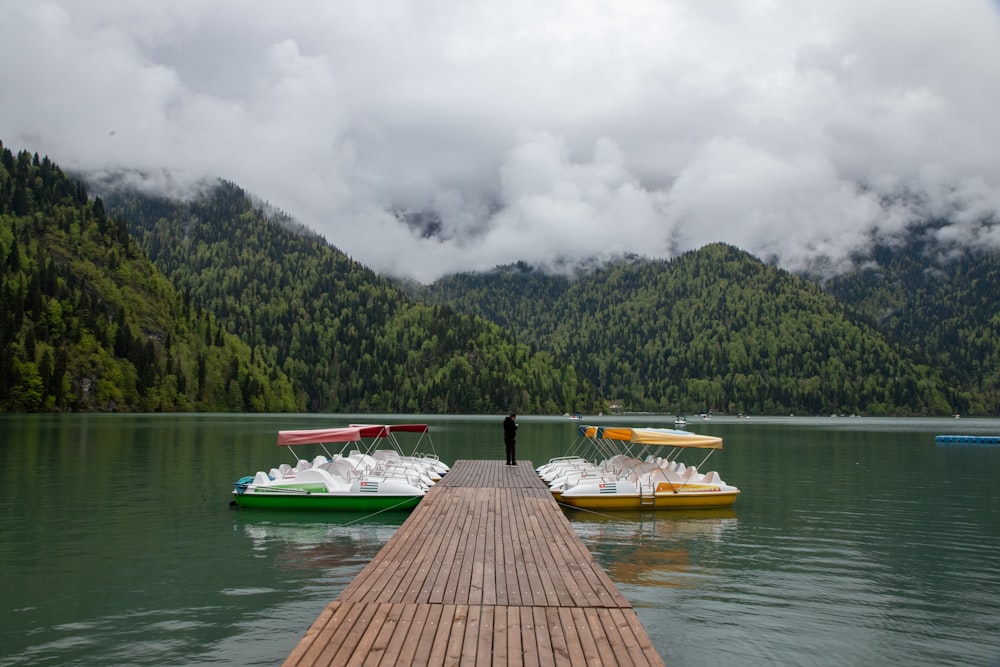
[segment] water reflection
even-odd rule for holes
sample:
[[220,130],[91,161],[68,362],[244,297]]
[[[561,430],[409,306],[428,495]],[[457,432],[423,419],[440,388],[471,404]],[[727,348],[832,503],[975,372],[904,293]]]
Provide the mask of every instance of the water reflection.
[[249,539],[252,550],[269,553],[278,566],[294,570],[319,570],[344,567],[366,562],[379,551],[408,517],[408,513],[388,512],[368,516],[356,514],[319,514],[312,512],[272,512],[242,509],[234,512],[236,516],[235,524]]
[[566,509],[565,513],[579,536],[616,583],[658,587],[684,587],[692,585],[691,548],[703,552],[708,544],[718,544],[734,533],[738,523],[735,509],[731,507],[705,510],[658,512],[617,512],[613,515]]
[[[1000,492],[1000,447],[943,447],[933,441],[938,433],[1000,433],[998,420],[714,419],[689,428],[726,439],[723,478],[737,480],[743,492],[734,509],[695,512],[567,513],[579,534],[631,603],[667,664],[702,665],[997,665],[1000,654]],[[0,584],[0,665],[125,665],[280,664],[325,606],[343,590],[405,519],[386,516],[355,524],[356,518],[229,510],[233,480],[275,457],[275,430],[375,420],[372,415],[22,416],[0,416]],[[442,460],[503,458],[498,417],[436,417],[432,427]],[[519,455],[537,462],[562,454],[576,430],[566,419],[524,416],[519,435]]]

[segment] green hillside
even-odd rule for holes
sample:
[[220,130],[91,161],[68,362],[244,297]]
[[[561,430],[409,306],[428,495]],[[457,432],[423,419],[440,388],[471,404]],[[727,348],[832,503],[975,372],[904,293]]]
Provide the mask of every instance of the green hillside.
[[574,277],[547,275],[522,263],[481,273],[450,276],[428,287],[398,285],[355,262],[313,232],[258,203],[233,184],[218,182],[191,202],[153,197],[103,182],[97,199],[47,159],[25,152],[15,155],[0,144],[0,411],[79,410],[135,411],[180,410],[446,413],[546,413],[607,411],[612,404],[625,411],[899,415],[1000,414],[1000,322],[994,299],[1000,288],[998,254],[953,249],[941,260],[931,226],[899,248],[880,247],[858,263],[866,267],[823,285],[779,270],[734,247],[718,243],[667,261],[633,258],[589,269]]
[[494,319],[515,331],[518,336],[566,358],[612,402],[632,411],[828,414],[911,415],[949,414],[955,399],[939,371],[914,361],[911,354],[850,313],[834,298],[812,283],[770,266],[731,246],[715,244],[668,261],[627,260],[588,272],[574,279],[549,276],[520,265],[483,273],[451,276],[417,292],[422,298]]
[[570,366],[548,352],[516,341],[512,335],[487,320],[456,312],[446,305],[430,306],[416,301],[388,281],[344,255],[319,236],[281,216],[267,212],[233,184],[219,183],[204,196],[188,203],[154,198],[131,191],[107,192],[107,208],[128,221],[130,230],[151,258],[190,302],[206,308],[269,363],[280,367],[305,396],[307,410],[324,412],[492,413],[515,409],[523,412],[548,413],[601,409],[599,393]]
[[933,239],[938,225],[930,225],[912,232],[905,242],[897,246],[876,246],[869,256],[857,257],[858,270],[830,281],[825,287],[829,292],[867,317],[876,326],[893,339],[911,348],[929,363],[945,370],[956,390],[953,402],[956,413],[1000,415],[1000,308],[997,301],[1000,294],[1000,251],[950,246]]
[[217,318],[179,298],[172,284],[154,267],[129,234],[123,222],[108,217],[101,199],[90,200],[82,183],[71,181],[54,163],[23,151],[16,156],[0,143],[0,407],[1,411],[271,411],[299,409],[300,405],[284,372],[255,355],[247,345],[221,328]]

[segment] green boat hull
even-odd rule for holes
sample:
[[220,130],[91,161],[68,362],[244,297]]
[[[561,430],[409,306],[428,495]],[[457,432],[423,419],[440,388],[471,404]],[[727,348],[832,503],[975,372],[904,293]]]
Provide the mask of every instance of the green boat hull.
[[417,506],[423,496],[380,495],[376,494],[364,495],[287,494],[234,494],[236,505],[242,508],[251,508],[285,510],[297,510],[371,512],[390,510],[410,510]]

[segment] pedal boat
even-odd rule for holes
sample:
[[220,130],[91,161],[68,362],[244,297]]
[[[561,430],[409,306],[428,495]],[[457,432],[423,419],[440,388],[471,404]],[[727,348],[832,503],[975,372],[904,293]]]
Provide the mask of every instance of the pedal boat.
[[[580,426],[581,438],[591,442],[595,451],[603,452],[605,457],[599,464],[590,463],[582,457],[568,457],[553,460],[539,468],[539,475],[547,481],[556,500],[567,506],[595,511],[648,509],[653,510],[715,508],[732,506],[740,492],[739,488],[725,483],[716,470],[703,474],[698,471],[713,452],[723,448],[722,438],[672,429]],[[698,466],[687,466],[678,460],[680,454],[692,450],[704,450],[708,452]]]
[[[279,431],[277,445],[288,447],[296,461],[295,465],[285,464],[242,478],[233,485],[234,504],[241,508],[370,512],[413,509],[421,500],[430,486],[449,470],[435,455],[404,455],[394,434],[401,432],[426,434],[429,430],[426,424],[400,425],[354,425],[344,428]],[[296,445],[320,445],[323,452],[310,460],[298,457],[291,448]],[[341,445],[341,450],[335,454],[330,451],[328,445]]]

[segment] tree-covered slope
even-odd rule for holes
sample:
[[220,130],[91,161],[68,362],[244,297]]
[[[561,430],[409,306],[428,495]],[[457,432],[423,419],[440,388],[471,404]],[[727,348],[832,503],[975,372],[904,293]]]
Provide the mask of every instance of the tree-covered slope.
[[129,234],[123,222],[109,218],[100,199],[90,200],[83,185],[68,178],[53,162],[25,152],[16,155],[0,144],[0,357],[0,411],[64,411],[291,410],[299,408],[289,381],[279,369],[253,356],[250,348],[220,328],[217,319],[181,300],[169,281],[156,270]]
[[571,280],[547,275],[519,266],[446,278],[418,292],[423,298],[503,322],[523,338],[566,358],[612,402],[620,401],[625,410],[786,413],[949,414],[951,397],[938,371],[913,361],[906,351],[892,344],[876,330],[850,315],[842,305],[814,284],[770,266],[731,246],[715,244],[668,261],[628,260],[604,267]]
[[270,363],[280,366],[307,398],[306,407],[312,411],[491,413],[510,409],[547,413],[600,408],[598,394],[572,368],[549,353],[520,342],[492,322],[457,312],[446,306],[429,306],[415,301],[393,284],[344,255],[319,236],[291,223],[287,218],[266,212],[235,185],[220,182],[203,196],[188,202],[168,201],[130,191],[107,191],[105,198],[109,209],[127,220],[141,246],[191,303],[203,306]]
[[719,243],[665,262],[633,259],[590,269],[572,279],[543,273],[520,264],[484,273],[453,276],[409,293],[348,258],[317,235],[255,203],[240,188],[220,182],[194,201],[169,200],[114,189],[91,201],[83,184],[68,179],[53,162],[28,153],[14,154],[0,146],[0,410],[286,410],[455,413],[596,411],[618,402],[624,410],[842,414],[998,414],[999,322],[994,300],[1000,281],[997,253],[953,253],[949,260],[929,261],[931,231],[900,249],[879,248],[862,270],[820,286],[764,264],[743,251]]
[[930,363],[945,370],[956,389],[955,411],[964,414],[1000,414],[1000,253],[986,248],[977,249],[950,245],[935,238],[936,224],[913,230],[904,243],[893,247],[879,245],[868,256],[855,258],[860,269],[827,282],[826,289],[843,302],[864,313],[881,331],[913,349]]

